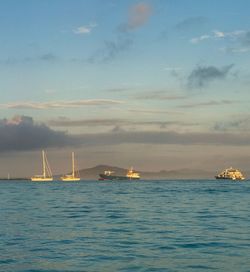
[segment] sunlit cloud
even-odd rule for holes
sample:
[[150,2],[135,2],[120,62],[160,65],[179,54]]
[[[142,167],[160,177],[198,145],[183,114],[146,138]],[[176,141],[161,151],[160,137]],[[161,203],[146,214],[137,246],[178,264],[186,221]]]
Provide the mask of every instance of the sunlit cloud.
[[135,30],[141,27],[147,23],[151,16],[153,12],[152,6],[147,3],[137,3],[139,4],[135,4],[130,8],[129,12],[128,21],[124,24],[121,25],[120,28],[121,31],[130,31]]
[[179,108],[194,108],[208,106],[215,106],[230,105],[240,103],[239,101],[231,100],[223,100],[219,101],[211,100],[210,101],[202,102],[193,103],[180,105]]
[[100,99],[93,99],[91,100],[83,100],[67,101],[63,101],[43,102],[19,102],[4,104],[0,104],[0,108],[15,109],[32,109],[43,110],[47,109],[68,108],[74,108],[86,106],[110,106],[124,103],[125,102],[116,100]]

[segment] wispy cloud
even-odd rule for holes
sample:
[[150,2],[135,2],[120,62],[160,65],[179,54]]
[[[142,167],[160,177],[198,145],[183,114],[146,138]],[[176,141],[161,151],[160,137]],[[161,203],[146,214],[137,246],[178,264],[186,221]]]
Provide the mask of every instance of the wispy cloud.
[[12,57],[8,57],[4,59],[0,59],[0,64],[5,65],[9,65],[24,64],[28,64],[34,62],[44,62],[51,63],[56,62],[61,60],[58,56],[52,53],[45,53],[40,55],[27,57],[21,58]]
[[131,47],[133,43],[133,39],[128,35],[123,35],[119,34],[114,40],[108,40],[104,42],[103,47],[98,50],[91,56],[87,59],[87,63],[105,62],[103,63],[108,62],[113,60],[123,53],[127,52]]
[[197,16],[195,17],[190,17],[185,19],[181,21],[177,24],[176,23],[175,29],[180,30],[178,31],[183,31],[192,30],[197,28],[204,27],[208,21],[209,20],[205,17],[201,16]]
[[57,131],[53,130],[44,124],[35,123],[31,117],[27,116],[16,116],[11,119],[0,119],[0,152],[18,151],[31,150],[51,147],[55,147],[74,146],[79,144],[78,140],[73,136],[68,135],[64,132]]
[[188,104],[184,104],[179,106],[179,108],[192,108],[208,106],[216,106],[229,105],[239,103],[239,101],[229,100],[223,100],[219,101],[212,100],[205,102],[200,102]]
[[90,63],[103,62],[108,62],[112,61],[116,58],[122,54],[127,52],[132,46],[134,42],[134,39],[131,33],[134,30],[138,29],[146,24],[152,14],[152,7],[147,3],[138,3],[131,6],[129,13],[127,22],[120,24],[117,29],[115,38],[113,39],[104,41],[104,45],[86,60]]
[[138,94],[133,98],[140,100],[177,100],[189,98],[185,95],[181,95],[183,94],[178,95],[178,94],[175,95],[171,94],[168,92],[160,90],[161,91],[142,92],[144,93]]
[[191,43],[196,44],[201,42],[205,40],[216,40],[225,39],[236,40],[240,38],[240,39],[244,39],[245,35],[246,37],[247,31],[245,30],[238,30],[230,32],[224,32],[219,30],[215,30],[211,32],[213,33],[208,34],[204,34],[198,37],[195,37],[190,40]]
[[75,34],[82,35],[91,33],[92,31],[97,25],[96,23],[91,23],[89,24],[84,26],[80,26],[75,29],[73,29],[73,33]]
[[115,132],[105,133],[86,134],[77,136],[88,146],[105,145],[137,144],[165,145],[210,145],[233,146],[250,146],[250,134],[223,133],[213,133],[204,133],[192,133],[188,132],[184,133],[180,133],[173,131],[127,131],[119,130]]
[[145,3],[141,2],[132,6],[129,11],[128,21],[120,26],[120,30],[123,31],[130,31],[135,30],[141,27],[147,23],[153,12],[152,6],[147,3]]
[[48,124],[54,127],[85,127],[83,126],[90,127],[123,127],[127,127],[131,126],[136,127],[149,127],[156,126],[162,128],[164,128],[172,126],[193,126],[198,124],[191,123],[187,123],[180,121],[162,121],[154,120],[150,121],[132,120],[115,118],[107,119],[103,118],[97,119],[83,119],[73,120],[66,118],[57,118],[59,119],[50,120]]
[[226,78],[233,66],[233,64],[231,64],[220,68],[213,66],[198,66],[192,71],[188,77],[187,87],[191,88],[202,88],[206,86],[211,82],[217,80],[222,80]]
[[32,109],[43,110],[47,109],[68,108],[74,108],[86,106],[109,106],[114,105],[121,104],[124,102],[122,101],[115,100],[101,99],[93,99],[91,100],[85,100],[67,101],[63,101],[43,102],[19,102],[4,104],[0,104],[1,109],[2,108],[15,109]]
[[215,131],[224,132],[230,131],[231,132],[249,132],[250,130],[250,118],[249,114],[247,114],[243,116],[236,116],[238,117],[232,116],[231,116],[229,120],[219,121],[218,121],[215,123],[213,128]]
[[228,53],[245,53],[250,52],[250,31],[244,30],[238,30],[230,32],[225,32],[217,30],[214,30],[212,33],[208,34],[204,34],[200,36],[192,38],[190,41],[191,43],[196,44],[200,43],[206,40],[222,41],[221,40],[225,41],[229,44],[225,46],[220,48],[220,51]]
[[129,109],[128,111],[137,113],[148,114],[152,115],[153,114],[167,114],[176,115],[185,114],[182,112],[175,111],[171,111],[156,109],[140,109],[136,108],[138,109]]

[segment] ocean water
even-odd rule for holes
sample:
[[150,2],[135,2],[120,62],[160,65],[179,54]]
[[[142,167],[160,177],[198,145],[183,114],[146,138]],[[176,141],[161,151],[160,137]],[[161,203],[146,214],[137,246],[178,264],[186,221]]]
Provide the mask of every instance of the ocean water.
[[29,181],[0,181],[0,272],[11,272],[44,272],[85,271],[89,272],[122,271],[236,271],[250,271],[250,181],[243,182],[217,181],[172,180],[168,181],[104,182],[90,181],[74,183],[53,182],[49,183],[33,183]]

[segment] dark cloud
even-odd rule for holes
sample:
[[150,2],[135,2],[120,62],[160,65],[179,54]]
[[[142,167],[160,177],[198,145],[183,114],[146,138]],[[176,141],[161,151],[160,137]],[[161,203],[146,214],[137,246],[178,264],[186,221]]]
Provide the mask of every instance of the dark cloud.
[[78,141],[72,136],[70,136],[63,132],[53,130],[47,126],[43,124],[36,124],[31,117],[25,116],[17,116],[10,120],[4,119],[0,119],[0,152],[13,151],[18,151],[39,149],[43,148],[52,147],[60,147],[77,145]]
[[[208,133],[192,133],[188,132],[184,133],[179,133],[175,131],[124,131],[119,124],[113,124],[113,128],[110,132],[102,133],[92,133],[77,135],[70,135],[60,131],[56,131],[43,124],[36,124],[31,117],[23,116],[18,116],[10,120],[4,119],[0,119],[0,152],[19,151],[26,151],[45,148],[54,147],[79,146],[81,145],[86,146],[132,144],[150,144],[155,145],[164,144],[173,145],[230,145],[237,146],[250,145],[250,135],[246,133],[228,133],[224,132]],[[164,129],[168,122],[158,122]]]
[[115,40],[105,41],[103,47],[95,52],[91,57],[87,59],[87,63],[106,62],[114,60],[116,57],[130,49],[133,43],[133,39],[128,35],[118,35]]
[[189,88],[202,88],[206,86],[211,82],[217,80],[222,80],[226,78],[233,66],[233,64],[232,64],[222,67],[223,68],[218,68],[214,66],[199,66],[194,69],[190,74],[188,77],[188,81],[187,84]]
[[198,17],[193,17],[187,18],[181,21],[177,24],[175,25],[175,29],[180,30],[178,31],[183,31],[192,30],[198,28],[203,27],[207,24],[208,20],[206,17],[200,16],[196,16]]

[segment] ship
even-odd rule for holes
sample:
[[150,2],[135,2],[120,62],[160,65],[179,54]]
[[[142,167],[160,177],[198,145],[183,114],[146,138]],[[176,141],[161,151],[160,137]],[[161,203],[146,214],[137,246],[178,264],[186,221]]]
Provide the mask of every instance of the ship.
[[226,169],[216,176],[214,177],[217,179],[226,179],[238,181],[243,181],[245,178],[241,172],[237,169],[231,167],[227,169]]
[[99,180],[131,180],[138,180],[140,179],[140,175],[139,173],[134,171],[132,167],[126,172],[128,173],[124,176],[120,175],[115,175],[115,172],[113,171],[108,170],[101,174],[98,175],[100,176]]
[[52,172],[50,168],[46,154],[44,150],[42,150],[42,175],[36,175],[31,177],[31,181],[35,181],[42,182],[52,181],[53,179]]
[[80,180],[80,176],[79,172],[75,166],[75,159],[74,152],[72,152],[72,172],[71,174],[67,174],[61,177],[61,181],[78,181]]

